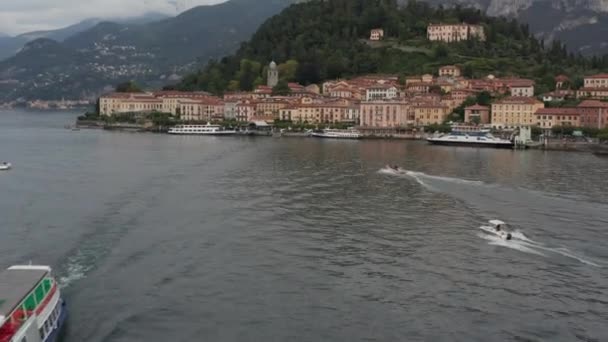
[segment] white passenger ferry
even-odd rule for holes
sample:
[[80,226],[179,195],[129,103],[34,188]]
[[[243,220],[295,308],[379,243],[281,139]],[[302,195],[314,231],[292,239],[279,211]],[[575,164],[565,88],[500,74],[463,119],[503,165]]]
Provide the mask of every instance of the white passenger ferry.
[[311,136],[321,138],[346,139],[361,139],[362,135],[359,131],[352,129],[343,130],[337,129],[325,129],[320,132],[313,132]]
[[208,124],[204,125],[178,125],[168,130],[168,134],[183,135],[233,135],[237,132],[233,130],[226,130],[221,126],[217,125]]
[[456,131],[446,134],[431,137],[427,139],[428,143],[439,145],[448,145],[461,146],[480,147],[505,148],[514,148],[514,143],[513,141],[500,138],[493,136],[489,131],[483,130],[478,131]]
[[51,274],[51,268],[47,266],[14,266],[0,272],[0,342],[56,342],[60,332],[67,319],[66,305],[61,296],[59,286]]

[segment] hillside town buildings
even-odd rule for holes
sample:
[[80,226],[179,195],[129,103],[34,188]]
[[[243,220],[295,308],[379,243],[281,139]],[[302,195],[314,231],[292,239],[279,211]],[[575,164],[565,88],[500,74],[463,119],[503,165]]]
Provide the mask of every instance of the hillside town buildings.
[[447,43],[466,41],[472,39],[477,39],[483,41],[485,40],[485,31],[483,26],[479,25],[473,25],[465,23],[459,24],[430,24],[427,28],[427,38],[431,41],[439,41]]
[[384,30],[379,28],[375,29],[372,29],[370,33],[370,40],[373,41],[379,41],[383,39],[384,37]]
[[[608,127],[608,102],[602,102],[603,93],[593,93],[605,91],[608,99],[608,74],[593,75],[584,79],[585,86],[578,90],[571,90],[568,76],[561,75],[555,78],[555,91],[535,97],[535,84],[533,80],[511,77],[502,78],[491,75],[478,79],[470,79],[463,77],[459,66],[449,65],[439,67],[435,74],[425,74],[400,78],[396,75],[366,75],[348,79],[341,79],[324,82],[320,87],[316,85],[305,86],[295,83],[287,83],[290,92],[280,96],[274,94],[271,85],[279,82],[278,66],[273,61],[268,68],[268,84],[259,86],[250,92],[228,92],[220,98],[204,92],[163,91],[140,93],[111,93],[101,97],[99,103],[100,115],[110,116],[131,113],[162,112],[178,115],[182,120],[194,122],[232,120],[240,122],[265,121],[270,123],[279,120],[305,124],[344,124],[388,132],[439,124],[449,121],[452,113],[468,99],[484,91],[496,99],[488,107],[477,104],[464,108],[464,121],[469,124],[490,126],[499,129],[512,129],[524,126],[537,126],[548,131],[557,126],[600,128]],[[576,106],[557,108],[545,108],[544,102],[538,99],[562,99],[583,95],[586,99]]]

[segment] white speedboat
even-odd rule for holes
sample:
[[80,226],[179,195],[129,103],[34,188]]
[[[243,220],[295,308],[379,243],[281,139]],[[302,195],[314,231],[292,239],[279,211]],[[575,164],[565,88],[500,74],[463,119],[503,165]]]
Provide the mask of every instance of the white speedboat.
[[4,171],[9,170],[12,168],[12,164],[10,163],[2,162],[4,163],[0,163],[0,171]]
[[513,148],[514,142],[512,141],[496,137],[486,131],[479,131],[475,132],[455,132],[427,138],[427,141],[432,144],[441,145],[465,146],[478,147],[505,148]]
[[512,235],[508,230],[507,224],[505,222],[498,220],[490,220],[488,226],[481,226],[480,228],[488,233],[493,234],[501,238],[506,240],[510,240],[512,239]]
[[178,125],[169,129],[168,134],[183,135],[233,135],[237,132],[233,130],[226,130],[221,126],[217,125],[208,124],[204,125]]
[[359,131],[352,129],[343,130],[337,129],[325,129],[319,132],[313,132],[311,135],[314,137],[322,138],[343,139],[361,139],[362,135]]

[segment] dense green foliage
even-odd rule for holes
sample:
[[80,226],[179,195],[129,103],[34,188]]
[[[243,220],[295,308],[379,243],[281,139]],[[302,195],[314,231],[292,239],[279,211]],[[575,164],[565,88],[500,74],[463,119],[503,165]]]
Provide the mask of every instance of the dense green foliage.
[[[264,81],[266,69],[262,67],[273,60],[279,63],[279,69],[291,71],[281,73],[281,78],[286,81],[296,81],[304,85],[328,79],[371,73],[395,73],[409,75],[435,72],[440,65],[457,64],[462,66],[465,76],[480,77],[490,74],[501,76],[516,75],[536,79],[539,93],[553,89],[555,75],[563,73],[579,79],[581,75],[608,67],[608,57],[588,59],[568,53],[562,43],[554,42],[548,46],[533,37],[526,26],[522,26],[514,20],[488,17],[477,10],[458,7],[452,9],[434,8],[424,3],[410,1],[404,6],[398,6],[397,0],[312,0],[291,6],[278,15],[266,21],[248,43],[242,45],[235,55],[211,62],[202,70],[185,78],[178,88],[185,90],[201,89],[217,93],[227,90],[250,90],[255,81]],[[474,40],[453,44],[433,43],[426,40],[426,30],[428,23],[450,23],[465,22],[473,24],[481,24],[485,27],[487,38],[485,42]],[[386,37],[383,42],[372,44],[367,39],[372,28],[384,28]]]
[[141,88],[133,81],[129,81],[118,84],[117,87],[116,85],[115,91],[121,93],[138,93],[142,92]]

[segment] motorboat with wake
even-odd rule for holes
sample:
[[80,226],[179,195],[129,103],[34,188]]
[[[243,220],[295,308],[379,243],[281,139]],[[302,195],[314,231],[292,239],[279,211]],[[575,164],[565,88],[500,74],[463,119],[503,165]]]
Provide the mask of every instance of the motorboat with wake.
[[512,240],[513,236],[509,230],[507,225],[504,221],[494,219],[489,221],[489,226],[481,226],[480,228],[488,233],[493,234],[505,240]]
[[0,164],[0,171],[6,171],[11,169],[12,168],[12,164],[11,163],[3,162],[1,163]]
[[508,140],[493,136],[488,130],[478,130],[476,131],[454,131],[450,133],[440,135],[427,138],[427,141],[432,144],[439,145],[465,146],[476,147],[503,148],[513,149],[514,145],[514,141]]

